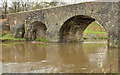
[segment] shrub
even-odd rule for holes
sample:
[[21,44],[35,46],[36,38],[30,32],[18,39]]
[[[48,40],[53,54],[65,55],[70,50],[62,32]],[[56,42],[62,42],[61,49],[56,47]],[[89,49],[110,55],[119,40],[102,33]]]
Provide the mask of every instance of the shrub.
[[47,38],[39,38],[34,41],[37,41],[43,42],[47,42],[49,41],[45,39]]

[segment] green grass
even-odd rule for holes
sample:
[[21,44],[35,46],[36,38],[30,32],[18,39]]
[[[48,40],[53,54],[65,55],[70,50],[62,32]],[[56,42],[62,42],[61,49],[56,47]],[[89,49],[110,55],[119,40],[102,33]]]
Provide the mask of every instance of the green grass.
[[39,38],[34,41],[41,42],[47,42],[49,41],[45,39],[47,38]]
[[1,37],[0,36],[0,40],[5,41],[3,40],[8,40],[19,41],[20,40],[25,41],[25,39],[23,38],[14,38],[12,34],[8,33],[10,34],[6,34]]
[[102,32],[96,31],[84,31],[84,34],[91,34],[89,33],[94,34],[106,34],[106,32]]
[[83,37],[85,39],[93,38],[94,39],[107,39],[107,33],[105,29],[95,22],[92,23],[88,26],[84,32]]

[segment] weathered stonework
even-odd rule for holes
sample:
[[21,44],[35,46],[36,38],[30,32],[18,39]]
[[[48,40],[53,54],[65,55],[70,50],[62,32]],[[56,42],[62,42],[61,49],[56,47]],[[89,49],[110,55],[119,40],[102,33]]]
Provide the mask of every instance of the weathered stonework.
[[38,21],[36,21],[32,23],[27,29],[28,29],[26,35],[25,33],[26,37],[24,37],[28,40],[36,40],[38,37],[38,39],[41,38],[46,38],[46,30],[47,30],[46,26],[42,23]]
[[0,28],[2,32],[2,35],[4,35],[10,32],[10,26],[7,21],[6,19],[2,19],[4,20],[0,20]]
[[25,28],[24,27],[24,23],[20,22],[22,23],[17,24],[14,26],[14,30],[12,31],[14,31],[13,34],[15,38],[24,38]]
[[76,16],[75,16],[66,21],[63,25],[60,30],[60,37],[59,41],[62,42],[78,42],[83,41],[83,35],[84,31],[88,26],[91,22],[95,21],[96,20],[92,18],[87,16],[81,16],[83,15],[79,16],[80,15]]
[[[69,24],[72,25],[69,31],[70,32],[72,32],[71,34],[69,33],[69,39],[74,38],[74,40],[80,40],[81,38],[77,38],[80,36],[81,37],[84,29],[87,26],[94,20],[91,19],[94,19],[100,23],[106,30],[109,35],[109,43],[112,43],[113,45],[117,44],[118,34],[118,12],[119,8],[118,6],[118,2],[87,2],[85,3],[81,3],[69,5],[57,7],[49,8],[38,10],[31,11],[18,13],[14,14],[9,14],[8,17],[9,22],[11,31],[11,33],[14,33],[14,29],[16,25],[20,24],[21,22],[24,23],[25,27],[25,38],[29,40],[33,40],[37,38],[31,38],[33,35],[30,34],[34,31],[34,28],[31,29],[33,23],[36,22],[40,22],[46,26],[42,26],[47,28],[46,29],[45,32],[43,28],[42,32],[46,34],[45,35],[44,37],[51,42],[60,42],[62,40],[64,42],[67,35],[63,35],[63,31],[62,33],[61,29],[65,23],[69,21],[69,22],[73,21],[73,23],[73,24],[77,24],[76,25]],[[76,17],[80,17],[81,16],[85,16],[90,17],[92,18],[86,21],[85,19],[82,20],[83,22],[84,23],[80,24],[82,18],[79,20],[80,19]],[[72,20],[73,17],[76,18],[78,19],[76,20]],[[37,31],[41,30],[42,29],[38,28]],[[72,34],[75,32],[77,34]],[[40,35],[44,35],[42,34],[40,33]],[[71,36],[75,36],[75,38],[73,37]],[[83,28],[80,27],[81,25]],[[35,27],[34,25],[33,27]],[[77,27],[75,26],[79,26]],[[78,20],[80,21],[77,21]],[[90,23],[87,23],[88,22]],[[74,31],[75,30],[77,31]]]

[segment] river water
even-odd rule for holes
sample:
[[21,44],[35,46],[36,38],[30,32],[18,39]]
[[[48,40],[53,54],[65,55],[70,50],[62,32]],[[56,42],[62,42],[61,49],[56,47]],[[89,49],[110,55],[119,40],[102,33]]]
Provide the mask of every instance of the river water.
[[39,43],[23,42],[6,42],[2,43],[2,69],[3,73],[98,73],[105,72],[110,73],[110,72],[114,73],[118,72],[118,49],[116,48],[112,48],[108,49],[107,46],[107,42],[103,40],[100,41],[86,41],[82,43],[51,43],[43,44]]

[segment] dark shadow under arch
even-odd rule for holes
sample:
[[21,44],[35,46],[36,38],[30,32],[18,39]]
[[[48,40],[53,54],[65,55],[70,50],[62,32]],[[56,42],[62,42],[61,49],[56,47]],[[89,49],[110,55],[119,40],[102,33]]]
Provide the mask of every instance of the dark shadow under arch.
[[30,38],[27,39],[31,40],[35,40],[39,38],[45,38],[46,36],[46,34],[47,28],[45,24],[39,21],[34,21],[36,22],[31,23],[30,28],[29,35],[30,33]]
[[59,42],[75,42],[82,41],[82,38],[84,30],[88,27],[88,25],[94,21],[95,21],[95,19],[91,17],[83,15],[76,15],[78,16],[74,16],[66,21],[64,23],[60,29],[60,34],[59,32],[60,35]]

